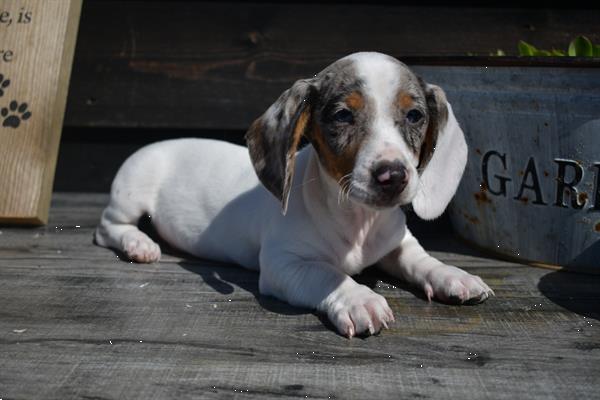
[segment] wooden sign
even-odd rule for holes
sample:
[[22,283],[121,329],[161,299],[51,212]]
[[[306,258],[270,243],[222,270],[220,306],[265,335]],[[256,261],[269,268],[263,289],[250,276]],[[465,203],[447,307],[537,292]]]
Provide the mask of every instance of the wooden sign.
[[43,224],[47,221],[58,150],[81,7],[81,0],[0,0],[0,223]]

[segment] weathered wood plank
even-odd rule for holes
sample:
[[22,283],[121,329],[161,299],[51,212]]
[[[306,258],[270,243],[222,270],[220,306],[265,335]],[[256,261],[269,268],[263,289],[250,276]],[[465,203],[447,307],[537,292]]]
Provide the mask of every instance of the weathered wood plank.
[[597,25],[600,10],[470,7],[403,6],[392,4],[298,4],[195,2],[100,2],[88,1],[84,6],[65,123],[70,126],[98,126],[245,129],[284,90],[295,80],[312,75],[337,58],[356,51],[367,50],[381,51],[414,63],[426,56],[464,56],[468,54],[487,55],[499,48],[514,56],[519,39],[528,40],[541,48],[566,47],[570,38],[584,33],[596,42],[600,41]]
[[157,265],[130,264],[116,258],[111,251],[91,245],[91,232],[107,196],[62,194],[54,196],[50,227],[34,229],[0,227],[0,395],[4,398],[115,398],[329,398],[346,399],[418,397],[479,399],[484,398],[596,398],[600,385],[599,285],[600,277],[560,273],[487,259],[465,247],[452,247],[453,240],[430,233],[422,235],[426,247],[438,247],[437,256],[482,276],[496,292],[496,297],[481,305],[460,307],[426,302],[419,293],[373,270],[358,278],[388,299],[398,321],[380,336],[351,340],[338,336],[315,314],[258,294],[258,274],[234,266],[170,256]]

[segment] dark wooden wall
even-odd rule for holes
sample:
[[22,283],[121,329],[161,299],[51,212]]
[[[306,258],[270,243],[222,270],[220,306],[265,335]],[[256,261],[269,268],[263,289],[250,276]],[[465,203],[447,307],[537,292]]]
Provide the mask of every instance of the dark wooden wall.
[[583,33],[600,43],[600,12],[595,10],[499,8],[464,6],[408,6],[386,3],[355,4],[187,2],[120,2],[87,0],[83,10],[66,117],[67,126],[96,126],[232,129],[244,129],[294,80],[312,75],[337,58],[356,51],[369,50],[385,52],[411,63],[441,62],[440,57],[485,56],[499,48],[514,56],[518,40],[523,39],[545,48],[565,48],[572,37]]
[[444,64],[520,62],[513,58],[487,57],[499,48],[514,56],[520,38],[543,48],[565,48],[571,38],[582,33],[600,43],[600,10],[584,6],[590,2],[570,2],[567,8],[545,9],[520,7],[517,1],[475,6],[473,2],[446,3],[440,2],[289,2],[267,3],[172,1],[103,1],[85,0],[83,9],[70,87],[56,186],[57,190],[107,190],[116,169],[126,156],[144,143],[176,136],[211,136],[239,142],[246,127],[284,90],[296,79],[312,75],[334,60],[351,52],[366,50],[386,52],[411,64]]

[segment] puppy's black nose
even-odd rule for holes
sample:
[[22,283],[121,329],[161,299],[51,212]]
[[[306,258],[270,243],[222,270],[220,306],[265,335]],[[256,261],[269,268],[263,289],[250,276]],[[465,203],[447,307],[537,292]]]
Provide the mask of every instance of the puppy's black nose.
[[393,192],[398,192],[402,191],[408,182],[406,169],[400,162],[396,161],[393,162],[389,161],[382,161],[375,165],[372,171],[372,175],[375,185],[386,191]]

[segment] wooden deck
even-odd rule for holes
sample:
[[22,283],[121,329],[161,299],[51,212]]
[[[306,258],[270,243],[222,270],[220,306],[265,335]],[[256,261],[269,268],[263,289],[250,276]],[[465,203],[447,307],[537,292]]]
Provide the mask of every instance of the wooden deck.
[[0,227],[0,399],[64,399],[247,398],[392,399],[409,398],[478,399],[489,398],[524,399],[600,398],[600,276],[568,274],[490,259],[455,240],[448,231],[421,233],[422,243],[438,257],[481,276],[496,291],[496,297],[478,306],[451,306],[425,301],[421,294],[373,271],[358,278],[386,297],[396,316],[396,323],[378,336],[348,340],[336,334],[319,316],[258,294],[258,274],[233,266],[167,255],[159,265],[136,265],[121,260],[112,251],[92,245],[92,232],[108,196],[95,194],[55,194],[49,226],[39,229]]

